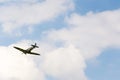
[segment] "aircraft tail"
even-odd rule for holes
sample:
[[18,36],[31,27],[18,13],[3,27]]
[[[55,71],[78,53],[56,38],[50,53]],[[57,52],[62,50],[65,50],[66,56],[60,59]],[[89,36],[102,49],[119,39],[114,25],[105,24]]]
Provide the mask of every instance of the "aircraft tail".
[[36,43],[34,45],[30,45],[37,48],[39,48]]

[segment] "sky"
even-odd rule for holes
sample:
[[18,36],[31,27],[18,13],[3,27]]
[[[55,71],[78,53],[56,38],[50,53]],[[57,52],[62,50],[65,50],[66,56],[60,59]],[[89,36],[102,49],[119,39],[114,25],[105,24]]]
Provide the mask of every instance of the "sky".
[[[120,80],[120,75],[119,77],[120,71],[119,69],[120,65],[120,59],[119,61],[120,53],[120,13],[120,0],[0,0],[0,40],[0,80]],[[29,55],[25,55],[21,52],[13,48],[13,46],[17,46],[21,48],[26,49],[30,47],[30,45],[36,43],[40,47],[33,50],[33,52],[41,53],[41,56]]]

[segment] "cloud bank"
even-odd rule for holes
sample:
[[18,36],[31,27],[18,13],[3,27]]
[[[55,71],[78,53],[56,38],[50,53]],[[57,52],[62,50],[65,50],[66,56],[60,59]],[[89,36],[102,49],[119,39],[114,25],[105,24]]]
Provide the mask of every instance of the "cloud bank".
[[[47,37],[43,37],[42,41],[38,41],[38,43],[40,47],[40,49],[34,51],[41,53],[42,57],[34,57],[29,55],[27,56],[21,55],[21,52],[17,51],[12,48],[13,44],[7,47],[0,47],[1,58],[0,62],[1,68],[2,66],[0,74],[1,74],[0,78],[4,80],[5,78],[12,79],[16,78],[22,80],[29,79],[34,80],[32,79],[46,80],[46,76],[48,75],[58,80],[88,80],[86,75],[85,72],[86,66],[87,68],[86,61],[95,58],[100,55],[101,52],[106,48],[110,46],[116,46],[116,47],[120,46],[120,40],[119,36],[120,34],[120,30],[119,25],[120,25],[119,21],[120,17],[119,12],[120,14],[120,10],[117,10],[113,11],[109,11],[98,13],[89,13],[86,15],[82,16],[76,13],[72,14],[71,15],[71,16],[65,19],[65,21],[68,25],[68,27],[62,29],[49,31],[46,33]],[[27,48],[29,43],[33,43],[30,41],[23,41],[21,42],[13,45],[21,46],[19,47]],[[55,45],[60,43],[63,45],[57,46]],[[23,73],[24,71],[24,75],[23,77]],[[1,62],[4,61],[4,63]]]
[[64,20],[67,22],[68,26],[69,27],[58,30],[54,30],[50,32],[48,32],[48,39],[50,39],[50,41],[56,42],[60,42],[66,45],[72,44],[74,45],[81,50],[83,54],[82,55],[86,58],[84,59],[89,59],[98,56],[101,52],[103,50],[107,47],[114,46],[119,46],[120,44],[119,39],[120,41],[119,35],[120,37],[120,29],[119,25],[120,25],[119,21],[120,17],[119,12],[120,14],[120,10],[117,10],[113,11],[107,11],[99,13],[91,13],[91,12],[86,15],[83,16],[76,13],[74,13],[69,17]]
[[[120,29],[119,25],[120,25],[119,21],[120,17],[119,12],[120,14],[120,10],[115,10],[113,11],[106,11],[99,13],[93,13],[91,12],[83,16],[76,13],[71,14],[71,16],[66,18],[65,21],[68,25],[67,27],[62,29],[56,30],[48,31],[47,36],[45,39],[48,44],[54,44],[56,47],[56,44],[60,44],[59,47],[59,49],[54,49],[56,50],[51,53],[47,54],[47,58],[44,64],[45,64],[46,72],[47,74],[57,78],[57,80],[74,80],[72,79],[79,80],[88,80],[86,74],[85,76],[86,61],[93,59],[100,55],[106,48],[111,47],[120,47]],[[72,48],[69,46],[72,45]],[[53,63],[53,65],[50,64]]]
[[22,53],[17,52],[14,48],[13,50],[13,46],[3,47],[1,45],[0,50],[0,68],[1,66],[0,71],[0,79],[3,80],[44,80],[44,75],[42,71],[39,71],[41,70],[37,68],[35,63],[33,62],[32,58],[28,57],[24,55],[19,55]]
[[86,66],[86,65],[82,56],[80,53],[80,51],[78,51],[75,47],[71,45],[71,46],[60,48],[57,49],[53,51],[48,54],[45,55],[45,58],[43,62],[43,69],[45,70],[46,74],[54,77],[58,80],[81,80],[79,79],[83,80],[87,80],[84,74],[84,70]]
[[[86,65],[82,56],[78,50],[73,46],[71,45],[67,47],[57,48],[57,49],[55,48],[48,50],[49,48],[48,46],[47,52],[43,50],[45,50],[45,49],[39,41],[39,45],[40,49],[36,49],[32,51],[37,52],[41,53],[41,54],[41,56],[37,56],[27,55],[22,54],[20,51],[14,49],[13,46],[18,46],[25,49],[25,48],[27,49],[28,48],[30,43],[32,43],[33,42],[29,40],[25,40],[15,44],[9,45],[11,46],[5,47],[1,46],[0,49],[0,56],[1,54],[0,61],[0,67],[1,65],[0,72],[0,79],[3,80],[37,80],[47,80],[46,77],[48,75],[55,78],[55,79],[60,80],[71,80],[75,79],[78,80],[80,79],[87,80],[85,76],[84,69],[85,71]],[[40,52],[44,52],[42,53]]]
[[30,1],[26,0],[17,0],[19,1],[11,0],[4,0],[6,1],[2,1],[0,2],[5,4],[1,5],[0,6],[0,11],[1,11],[0,15],[0,19],[1,27],[3,28],[3,32],[10,33],[14,31],[19,28],[20,29],[22,27],[28,27],[35,24],[39,24],[45,21],[48,21],[55,18],[61,14],[62,14],[67,11],[74,7],[72,1],[73,0],[45,0],[41,1],[35,0],[31,1],[31,0]]
[[[66,27],[61,29],[49,31],[44,34],[47,36],[42,37],[41,41],[37,41],[38,44],[40,48],[39,49],[35,49],[34,51],[40,53],[41,57],[29,55],[22,55],[20,51],[13,49],[13,45],[19,46],[23,48],[28,48],[30,44],[34,42],[29,40],[28,40],[17,42],[19,43],[12,44],[8,46],[0,46],[0,79],[3,80],[47,80],[45,76],[50,76],[56,79],[57,80],[88,80],[88,79],[85,73],[85,70],[87,66],[86,61],[90,60],[99,56],[104,49],[110,46],[120,47],[120,37],[119,39],[120,34],[120,29],[119,25],[120,25],[119,21],[120,17],[120,10],[118,9],[119,10],[110,11],[106,11],[99,13],[95,13],[89,12],[89,13],[85,15],[81,15],[76,13],[72,13],[70,16],[65,18],[65,22],[67,25]],[[44,22],[45,21],[53,19],[62,14],[73,7],[73,3],[69,0],[49,0],[38,2],[38,0],[36,0],[28,2],[28,0],[22,0],[21,2],[27,1],[23,4],[19,3],[16,5],[16,1],[12,0],[15,3],[9,3],[11,0],[6,0],[2,1],[2,0],[0,2],[5,4],[0,6],[0,10],[2,11],[0,14],[0,22],[4,32],[10,32],[10,33],[18,28],[22,28],[23,30],[23,26],[27,26]],[[6,2],[8,2],[7,6],[6,7]]]

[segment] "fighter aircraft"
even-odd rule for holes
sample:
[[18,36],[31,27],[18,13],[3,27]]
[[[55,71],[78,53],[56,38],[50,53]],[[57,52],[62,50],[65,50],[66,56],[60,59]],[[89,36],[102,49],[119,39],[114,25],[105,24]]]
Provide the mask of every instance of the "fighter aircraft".
[[31,45],[31,47],[27,49],[24,49],[14,46],[14,48],[24,53],[25,54],[31,54],[36,55],[40,55],[40,54],[32,52],[31,51],[35,48],[39,48],[36,43],[33,45]]

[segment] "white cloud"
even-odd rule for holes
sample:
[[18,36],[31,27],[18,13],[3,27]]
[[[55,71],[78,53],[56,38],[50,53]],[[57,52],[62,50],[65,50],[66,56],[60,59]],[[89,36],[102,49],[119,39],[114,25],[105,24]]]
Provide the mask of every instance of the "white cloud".
[[[22,1],[27,1],[27,3],[21,4],[23,3],[15,4],[17,3],[11,4],[9,4],[5,3],[8,5],[1,5],[0,8],[1,13],[0,14],[0,22],[2,25],[4,33],[5,32],[10,33],[16,29],[22,27],[31,25],[41,23],[45,21],[47,21],[55,18],[59,15],[62,14],[68,10],[72,10],[70,9],[74,7],[73,6],[72,0],[47,0],[40,2],[39,2],[36,0],[35,1],[35,3],[30,4],[32,3],[28,3],[32,1],[24,0]],[[7,25],[11,24],[10,25],[10,26]]]
[[54,30],[49,33],[48,31],[48,38],[52,43],[52,41],[54,42],[58,41],[64,43],[66,45],[72,44],[78,48],[79,48],[82,53],[81,54],[87,59],[93,58],[99,55],[102,51],[103,50],[107,47],[112,46],[120,46],[120,37],[119,39],[120,33],[120,25],[119,21],[120,17],[120,10],[117,10],[113,11],[107,11],[99,13],[91,13],[91,12],[86,15],[83,16],[75,13],[73,14],[65,20],[68,24],[69,27],[61,29],[62,30]]
[[41,1],[43,0],[16,0],[18,1],[14,0],[0,0],[0,3],[6,4],[7,3],[11,3],[9,2],[14,3],[32,3]]
[[40,69],[38,69],[32,57],[20,54],[22,53],[18,51],[13,48],[13,45],[10,46],[6,47],[2,47],[1,45],[0,50],[0,79],[3,80],[40,80],[38,79],[43,80],[45,80],[43,73]]
[[47,75],[51,76],[57,79],[58,80],[73,80],[73,79],[77,80],[82,79],[82,80],[86,80],[85,74],[84,71],[86,67],[86,65],[83,56],[80,54],[81,52],[73,46],[72,45],[63,47],[64,48],[55,48],[55,47],[51,45],[46,42],[47,43],[42,42],[38,42],[38,44],[40,48],[38,49],[33,50],[33,51],[41,54],[41,56],[37,56],[27,55],[22,54],[21,52],[13,48],[13,46],[18,46],[22,48],[27,49],[33,41],[28,40],[24,40],[15,44],[9,45],[11,46],[5,47],[1,46],[0,49],[0,79],[3,80],[46,80],[45,77]]
[[87,80],[84,74],[84,70],[86,66],[85,63],[85,62],[82,55],[81,56],[80,51],[75,48],[73,47],[75,46],[70,45],[72,46],[57,49],[52,52],[51,52],[48,54],[46,54],[42,65],[43,65],[44,70],[46,73],[47,74],[56,78],[58,79],[56,80]]

